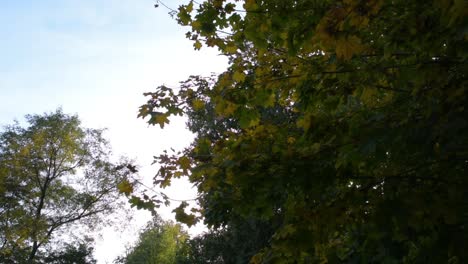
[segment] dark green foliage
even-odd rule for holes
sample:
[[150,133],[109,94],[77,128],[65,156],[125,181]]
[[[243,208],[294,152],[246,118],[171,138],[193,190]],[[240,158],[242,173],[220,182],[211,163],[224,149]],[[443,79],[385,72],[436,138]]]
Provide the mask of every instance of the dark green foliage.
[[262,221],[254,220],[237,219],[231,222],[226,226],[217,230],[212,230],[189,240],[190,251],[188,263],[198,264],[209,263],[216,263],[235,264],[248,263],[251,258],[259,251],[268,246],[270,238],[273,233],[273,228],[271,223],[267,223]]
[[198,135],[192,144],[180,155],[163,154],[155,160],[162,165],[155,183],[166,187],[174,177],[187,176],[199,191],[199,209],[193,217],[178,212],[193,223],[196,215],[211,227],[225,226],[238,217],[276,223],[266,246],[250,260],[254,263],[461,263],[468,261],[468,214],[468,166],[467,19],[467,2],[462,0],[406,1],[362,0],[320,1],[302,0],[296,1],[242,0],[244,10],[235,10],[229,1],[217,0],[202,2],[197,9],[193,1],[179,8],[178,23],[192,27],[188,35],[197,49],[204,45],[216,47],[231,60],[229,68],[217,77],[205,78],[192,76],[176,91],[163,86],[148,95],[149,101],[140,108],[140,116],[150,117],[149,123],[163,127],[172,115],[187,114],[189,128]]
[[93,248],[89,246],[85,243],[79,243],[78,245],[74,245],[68,244],[61,250],[57,252],[53,252],[43,259],[43,263],[56,264],[95,264],[96,262],[92,255],[93,253]]

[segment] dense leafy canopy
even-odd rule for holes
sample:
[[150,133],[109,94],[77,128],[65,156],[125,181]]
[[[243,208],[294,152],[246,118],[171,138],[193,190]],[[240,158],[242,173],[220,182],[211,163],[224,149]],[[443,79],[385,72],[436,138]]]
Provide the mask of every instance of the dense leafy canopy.
[[[23,127],[18,123],[4,128],[0,136],[0,263],[37,263],[48,257],[61,264],[59,256],[89,253],[88,245],[79,246],[75,251],[73,239],[82,237],[85,226],[93,228],[103,225],[103,217],[119,208],[120,195],[116,188],[118,183],[132,173],[122,166],[117,166],[109,160],[110,150],[108,144],[102,135],[102,130],[81,128],[79,119],[75,116],[66,115],[60,109],[55,112],[42,115],[26,115],[27,126]],[[73,234],[71,226],[77,227],[78,223],[84,228],[77,228],[77,233]]]
[[[150,93],[148,102],[140,108],[140,116],[149,118],[148,123],[165,127],[171,115],[189,115],[188,126],[198,137],[183,153],[163,154],[155,160],[162,165],[154,182],[163,187],[169,185],[172,178],[186,176],[196,185],[200,194],[198,215],[211,227],[225,226],[237,217],[277,222],[269,245],[252,258],[253,263],[357,263],[461,263],[468,259],[468,202],[468,146],[467,99],[468,11],[467,2],[460,0],[395,0],[391,1],[379,0],[249,0],[241,1],[209,0],[197,5],[195,1],[178,7],[178,23],[192,28],[187,34],[197,50],[204,45],[217,48],[229,58],[230,66],[223,74],[206,78],[193,76],[176,90],[163,86]],[[180,219],[192,225],[198,218],[182,211],[184,204],[177,212]]]

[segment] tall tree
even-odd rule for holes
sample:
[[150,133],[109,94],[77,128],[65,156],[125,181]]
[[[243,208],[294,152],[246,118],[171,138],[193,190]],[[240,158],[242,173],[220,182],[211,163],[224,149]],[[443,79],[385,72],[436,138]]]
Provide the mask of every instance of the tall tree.
[[[193,144],[182,153],[164,154],[157,158],[161,168],[155,182],[163,187],[168,185],[173,177],[187,176],[199,189],[200,214],[207,224],[214,227],[226,225],[235,217],[269,220],[278,219],[270,245],[251,258],[254,263],[296,263],[337,262],[392,263],[465,262],[468,256],[464,246],[468,244],[467,189],[468,140],[467,101],[468,10],[466,1],[452,0],[417,1],[351,0],[314,1],[310,0],[253,0],[237,1],[211,0],[179,6],[177,14],[178,22],[191,28],[187,34],[197,50],[204,45],[217,48],[229,58],[230,66],[224,73],[212,78],[191,77],[176,90],[163,86],[148,95],[149,101],[140,108],[140,116],[149,118],[148,123],[165,127],[171,115],[189,114],[189,127],[198,134]],[[184,213],[184,203],[176,212],[179,219],[190,224],[197,220],[196,216]]]
[[27,126],[23,127],[18,123],[5,127],[0,134],[0,199],[1,203],[0,226],[0,256],[3,262],[23,262],[34,263],[42,253],[40,249],[47,245],[52,241],[61,239],[59,235],[65,233],[66,229],[76,224],[85,224],[90,227],[95,227],[100,224],[101,217],[118,209],[119,196],[116,185],[131,173],[123,166],[118,166],[109,161],[110,149],[108,143],[102,136],[103,130],[83,128],[77,116],[71,116],[58,111],[42,115],[26,115]]

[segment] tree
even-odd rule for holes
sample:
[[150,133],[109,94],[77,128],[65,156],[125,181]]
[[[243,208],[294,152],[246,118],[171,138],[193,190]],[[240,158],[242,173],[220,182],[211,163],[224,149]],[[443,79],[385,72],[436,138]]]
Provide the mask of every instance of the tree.
[[[78,225],[85,225],[92,228],[101,225],[104,216],[119,209],[119,194],[117,190],[118,183],[131,174],[124,166],[114,164],[110,160],[110,149],[108,143],[102,136],[103,130],[83,128],[77,116],[71,116],[58,111],[42,115],[27,115],[26,120],[28,126],[22,127],[18,122],[5,128],[0,134],[0,199],[1,203],[0,224],[0,257],[4,263],[35,263],[45,253],[40,250],[53,242],[68,240],[73,238],[65,232]],[[55,248],[61,249],[59,244],[55,243]]]
[[216,0],[203,2],[195,8],[195,0],[178,8],[178,23],[192,28],[187,34],[197,50],[204,45],[217,48],[230,59],[230,67],[223,73],[212,78],[191,77],[176,89],[163,86],[148,94],[148,102],[140,108],[140,116],[147,117],[150,124],[166,126],[171,115],[189,115],[189,128],[198,135],[195,140],[184,152],[160,155],[155,161],[162,165],[155,181],[163,188],[175,177],[187,176],[199,189],[199,216],[184,213],[184,203],[176,212],[179,219],[190,224],[201,218],[212,227],[226,226],[233,218],[278,220],[270,244],[252,258],[252,263],[355,263],[391,263],[464,262],[468,257],[465,247],[468,243],[467,188],[468,141],[467,100],[467,1],[395,1],[373,0],[311,1],[248,0],[235,2]]
[[45,257],[43,261],[44,263],[55,264],[96,264],[97,261],[92,257],[93,251],[93,247],[90,247],[87,242],[82,242],[76,245],[70,244],[65,245],[61,251],[57,252],[53,252]]
[[153,264],[163,264],[186,263],[185,261],[187,257],[187,246],[186,242],[189,237],[179,224],[175,224],[170,221],[164,221],[157,215],[155,215],[153,221],[149,222],[142,232],[140,233],[139,238],[134,247],[132,247],[126,255],[118,258],[117,263],[134,264],[144,263]]

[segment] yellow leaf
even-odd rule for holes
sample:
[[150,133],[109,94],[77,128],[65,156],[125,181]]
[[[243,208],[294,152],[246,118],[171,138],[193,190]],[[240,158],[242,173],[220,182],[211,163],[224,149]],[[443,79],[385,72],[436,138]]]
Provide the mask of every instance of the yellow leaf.
[[260,122],[260,120],[257,116],[256,118],[251,119],[249,125],[249,127],[257,126]]
[[361,94],[361,96],[360,98],[363,103],[367,105],[374,105],[376,102],[376,98],[375,96],[377,93],[376,89],[374,89],[366,87],[367,88],[364,88]]
[[363,47],[361,44],[361,40],[356,36],[352,36],[345,38],[346,37],[341,37],[336,40],[336,51],[337,57],[346,60],[348,60],[352,58],[352,56],[362,51]]
[[160,125],[161,128],[165,127],[164,126],[164,124],[168,124],[169,122],[168,117],[164,114],[160,114],[155,117],[155,122]]
[[310,147],[310,151],[314,154],[318,153],[320,150],[320,145],[321,147],[320,143],[317,142],[313,144]]
[[200,22],[197,20],[196,20],[191,23],[192,27],[194,30],[198,30],[201,29],[202,25],[201,22]]
[[246,11],[252,11],[258,8],[258,6],[256,2],[256,0],[246,0],[243,6]]
[[118,184],[117,187],[120,192],[125,194],[128,195],[132,193],[133,191],[133,187],[128,180],[124,180]]
[[244,73],[240,71],[236,71],[235,73],[234,71],[233,77],[234,81],[238,82],[242,82],[244,81],[246,77]]
[[223,116],[224,114],[224,110],[226,106],[226,104],[224,100],[220,100],[216,102],[215,107],[215,113],[220,116]]
[[269,24],[268,26],[266,23],[262,23],[260,26],[259,30],[261,31],[259,32],[269,32],[270,30]]
[[276,95],[273,93],[272,93],[265,102],[264,105],[268,107],[273,107],[275,105],[276,99]]
[[205,103],[202,100],[196,99],[192,101],[192,103],[194,110],[199,111],[197,110],[201,110],[205,107]]
[[233,54],[237,52],[237,47],[233,44],[229,44],[231,45],[226,46],[225,51],[230,54]]
[[306,131],[308,131],[311,125],[312,120],[312,116],[309,114],[307,114],[300,118],[299,118],[297,122],[296,121],[296,126],[305,130]]
[[193,45],[195,50],[200,50],[202,46],[201,42],[197,40]]
[[225,107],[223,111],[223,113],[225,116],[229,116],[231,115],[237,110],[238,106],[237,104],[234,104],[230,102],[227,102]]

